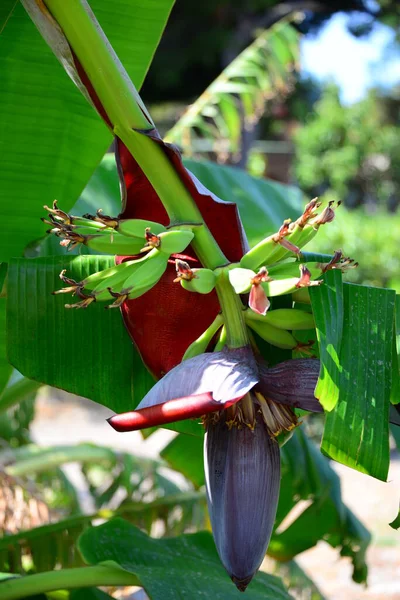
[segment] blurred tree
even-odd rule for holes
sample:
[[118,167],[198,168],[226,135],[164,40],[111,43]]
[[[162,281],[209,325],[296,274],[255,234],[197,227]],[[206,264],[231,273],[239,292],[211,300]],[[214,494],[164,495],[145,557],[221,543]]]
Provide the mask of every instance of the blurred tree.
[[155,103],[166,100],[187,102],[198,96],[217,75],[247,46],[254,40],[258,30],[269,27],[281,18],[297,11],[304,12],[304,19],[298,26],[303,33],[315,33],[334,14],[338,12],[352,13],[349,28],[354,35],[366,35],[378,20],[394,28],[400,27],[400,3],[396,0],[380,0],[372,3],[368,0],[292,0],[285,2],[278,2],[274,0],[251,0],[247,2],[240,0],[205,0],[201,2],[177,0],[143,88],[143,96],[146,102]]
[[358,268],[349,271],[346,275],[347,280],[354,283],[382,287],[388,287],[400,292],[400,257],[398,251],[398,234],[400,226],[400,213],[389,217],[387,213],[379,211],[373,215],[367,214],[365,210],[361,208],[353,211],[347,211],[341,208],[339,217],[325,231],[323,236],[318,236],[313,244],[313,250],[324,253],[331,253],[333,249],[343,249],[344,253],[359,262]]
[[400,183],[400,151],[398,145],[398,129],[397,125],[400,108],[400,102],[395,96],[388,98],[380,96],[378,92],[372,90],[364,100],[349,107],[341,106],[338,87],[330,85],[326,88],[320,100],[315,103],[312,114],[303,127],[299,128],[295,134],[296,155],[294,169],[300,187],[312,196],[327,193],[330,199],[343,200],[348,207],[353,208],[364,203],[373,209],[378,205],[386,205],[391,211],[395,210],[399,202],[394,192]]

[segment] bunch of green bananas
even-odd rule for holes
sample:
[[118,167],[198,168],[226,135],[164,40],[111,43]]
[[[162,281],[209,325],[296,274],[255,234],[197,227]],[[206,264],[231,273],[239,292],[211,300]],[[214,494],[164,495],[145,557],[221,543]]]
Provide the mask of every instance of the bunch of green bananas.
[[[181,253],[190,243],[194,236],[190,226],[181,225],[175,228],[167,228],[158,223],[139,219],[133,220],[122,220],[104,215],[99,209],[95,216],[87,215],[80,217],[69,215],[57,207],[55,201],[52,208],[45,207],[49,212],[49,217],[43,221],[54,225],[48,232],[62,238],[61,244],[69,249],[81,244],[99,252],[103,252],[117,255],[140,256],[99,272],[94,273],[82,281],[77,282],[67,277],[64,269],[59,276],[67,286],[53,293],[71,293],[80,298],[80,302],[73,304],[66,304],[66,308],[86,308],[93,302],[108,300],[114,298],[114,302],[105,308],[118,308],[125,300],[137,298],[147,292],[157,283],[164,273],[171,255]],[[212,279],[205,277],[202,269],[198,269],[199,273],[192,284],[188,281],[184,284],[199,292],[205,286],[210,292]]]
[[[315,199],[306,205],[302,215],[293,224],[288,220],[283,223],[278,232],[267,237],[243,256],[240,262],[213,270],[205,268],[193,268],[181,258],[175,258],[176,276],[173,282],[178,282],[186,291],[207,294],[213,290],[219,277],[223,272],[228,274],[230,284],[238,295],[249,294],[249,308],[243,310],[246,326],[267,342],[279,348],[294,350],[300,345],[293,335],[295,330],[309,330],[315,327],[313,316],[309,311],[296,308],[282,308],[270,310],[270,297],[291,294],[294,302],[309,303],[308,287],[322,284],[321,276],[329,269],[357,266],[352,260],[344,257],[339,251],[326,263],[311,262],[306,265],[302,262],[301,248],[315,236],[320,226],[333,220],[334,208],[332,202],[318,215],[316,211],[321,204]],[[79,282],[72,280],[62,271],[59,277],[67,286],[53,293],[72,293],[81,300],[74,304],[66,304],[66,308],[85,308],[93,302],[114,299],[106,308],[119,308],[125,300],[137,298],[151,289],[160,279],[166,270],[170,257],[184,251],[193,239],[195,225],[183,224],[168,228],[158,223],[141,219],[125,220],[105,215],[99,209],[95,215],[72,216],[59,209],[55,200],[52,208],[44,207],[49,211],[48,219],[42,219],[53,226],[48,232],[62,238],[61,244],[69,249],[81,244],[94,250],[118,255],[139,256],[115,266],[93,274]],[[219,314],[205,332],[186,349],[184,360],[203,353],[211,346],[216,351],[222,350],[227,340],[223,315]]]
[[[293,332],[301,330],[311,330],[315,328],[314,318],[310,311],[296,308],[282,308],[270,310],[269,297],[291,294],[293,303],[310,304],[308,287],[323,284],[321,277],[327,270],[337,268],[342,270],[358,266],[353,260],[343,256],[342,252],[337,250],[327,262],[311,262],[307,265],[302,262],[301,248],[315,236],[320,226],[333,220],[334,216],[334,208],[331,202],[319,215],[315,213],[321,204],[314,199],[306,206],[302,215],[293,223],[285,221],[277,233],[270,235],[245,254],[238,265],[230,265],[228,273],[230,284],[238,295],[249,294],[249,308],[245,310],[244,315],[246,326],[270,344],[279,348],[291,350],[304,348],[308,344],[301,344],[295,339]],[[206,331],[190,345],[185,354],[184,360],[202,353],[215,341],[214,350],[221,350],[225,344],[225,330],[223,318],[219,315]],[[290,258],[295,253],[296,259]]]

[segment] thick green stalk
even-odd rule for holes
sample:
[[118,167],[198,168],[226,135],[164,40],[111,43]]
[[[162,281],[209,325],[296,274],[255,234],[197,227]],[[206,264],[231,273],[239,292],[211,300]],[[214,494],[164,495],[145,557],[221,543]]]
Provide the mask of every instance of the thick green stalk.
[[140,585],[138,578],[133,574],[127,572],[120,569],[100,565],[45,572],[4,581],[0,583],[0,596],[1,600],[17,600],[37,594],[64,589],[71,589],[102,586],[119,586],[130,585],[128,586]]
[[[61,28],[75,54],[78,58],[99,98],[112,124],[114,132],[125,144],[136,160],[157,193],[167,211],[172,223],[179,222],[203,222],[202,216],[194,201],[161,147],[149,137],[134,129],[149,130],[153,129],[153,124],[133,84],[109,45],[104,34],[92,15],[85,0],[45,0],[46,5]],[[204,266],[212,269],[227,263],[226,258],[206,226],[196,228],[193,247]]]
[[234,291],[230,283],[228,273],[228,269],[225,268],[218,271],[217,277],[216,290],[221,308],[227,336],[227,344],[228,348],[237,348],[250,344],[244,317],[243,306],[239,297]]

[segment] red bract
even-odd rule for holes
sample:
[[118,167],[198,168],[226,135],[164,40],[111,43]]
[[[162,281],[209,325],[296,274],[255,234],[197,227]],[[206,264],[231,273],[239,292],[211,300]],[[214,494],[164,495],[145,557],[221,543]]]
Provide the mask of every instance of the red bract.
[[[215,291],[207,295],[193,294],[172,283],[175,276],[174,268],[170,265],[158,284],[141,298],[124,302],[121,309],[126,327],[149,370],[158,378],[175,366],[180,362],[186,349],[213,321],[220,309]],[[228,260],[232,262],[239,261],[247,244],[236,205],[228,202],[217,202],[209,191],[192,177],[183,165],[179,151],[175,148],[162,142],[156,130],[142,133],[150,136],[162,147],[199,209],[205,222],[216,239]],[[165,225],[169,225],[169,219],[165,209],[154,189],[143,172],[122,141],[116,138],[116,158],[120,178],[122,197],[122,211],[119,217],[132,219],[139,218],[155,221]],[[77,57],[72,52],[78,77],[100,115],[112,131],[113,126],[91,83]],[[127,257],[117,257],[117,262],[121,262]]]
[[[157,285],[143,296],[137,299],[125,302],[122,306],[122,312],[127,329],[148,368],[158,378],[180,363],[186,348],[203,333],[215,318],[220,309],[215,291],[207,295],[191,294],[172,282],[176,276],[173,265],[169,265],[165,273]],[[182,163],[179,153],[173,148],[164,144],[159,141],[178,174],[195,201],[206,223],[229,261],[234,262],[239,261],[243,253],[245,242],[236,204],[216,202],[209,191],[193,179]],[[142,171],[123,143],[117,139],[117,160],[123,194],[123,208],[121,218],[154,220],[168,226],[169,221],[168,216],[158,196]],[[190,249],[186,252],[196,258],[195,254]],[[117,257],[119,263],[126,257]]]

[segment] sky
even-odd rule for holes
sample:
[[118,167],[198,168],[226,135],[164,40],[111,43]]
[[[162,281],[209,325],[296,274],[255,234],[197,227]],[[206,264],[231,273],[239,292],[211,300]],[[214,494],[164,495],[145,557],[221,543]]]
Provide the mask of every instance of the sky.
[[321,81],[333,81],[338,84],[341,89],[341,98],[344,103],[350,104],[363,98],[369,87],[379,86],[390,87],[396,84],[400,84],[400,51],[384,58],[386,48],[394,41],[394,30],[380,24],[376,25],[372,33],[367,38],[357,39],[347,31],[346,26],[349,17],[343,13],[339,13],[330,19],[316,37],[303,38],[301,45],[301,62],[304,75],[310,74]]

